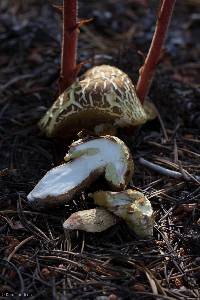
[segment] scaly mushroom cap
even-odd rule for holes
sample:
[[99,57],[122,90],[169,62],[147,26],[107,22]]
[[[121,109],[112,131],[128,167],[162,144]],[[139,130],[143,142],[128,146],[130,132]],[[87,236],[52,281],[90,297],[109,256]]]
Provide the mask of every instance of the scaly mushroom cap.
[[118,216],[125,220],[127,224],[137,235],[141,237],[145,237],[152,236],[153,232],[153,227],[154,221],[153,216],[153,212],[150,201],[145,197],[143,193],[135,190],[128,189],[128,190],[120,192],[100,191],[91,195],[94,200],[95,204],[106,208],[113,213]]
[[82,129],[88,129],[93,130],[96,125],[105,124],[111,124],[117,127],[129,127],[145,123],[148,118],[136,94],[134,86],[130,78],[123,72],[117,68],[107,65],[102,65],[94,67],[86,72],[83,76],[62,93],[45,115],[41,120],[39,124],[40,128],[49,136],[69,137],[76,133]]
[[119,138],[111,136],[101,136],[103,137],[82,139],[72,144],[65,158],[68,162],[50,170],[39,182],[27,197],[30,203],[39,208],[46,206],[56,206],[71,199],[74,195],[90,185],[95,179],[101,175],[104,175],[110,187],[116,190],[124,190],[132,177],[133,171],[133,162],[132,157],[128,148]]
[[102,208],[94,208],[96,209],[92,209],[80,211],[74,213],[63,223],[63,227],[68,230],[82,230],[88,232],[101,232],[116,224],[117,221],[115,216],[106,210]]

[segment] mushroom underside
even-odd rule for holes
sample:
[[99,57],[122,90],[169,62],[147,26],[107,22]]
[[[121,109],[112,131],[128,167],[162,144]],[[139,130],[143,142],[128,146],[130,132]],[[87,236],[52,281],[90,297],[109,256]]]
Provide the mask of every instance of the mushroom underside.
[[40,121],[39,126],[43,132],[45,130],[46,135],[50,137],[55,137],[64,138],[71,137],[76,134],[81,130],[84,129],[92,131],[95,131],[95,127],[102,124],[110,124],[114,127],[118,127],[118,123],[120,123],[120,127],[133,127],[146,122],[141,120],[140,119],[136,120],[130,124],[130,120],[125,116],[124,117],[122,112],[120,119],[118,114],[112,113],[105,109],[91,108],[86,108],[88,109],[83,109],[78,112],[72,112],[63,116],[61,112],[59,119],[53,123],[50,116],[46,115],[45,118],[49,118],[47,127],[43,127],[43,119]]
[[[106,123],[113,124],[114,124],[116,117],[114,114],[112,115],[105,111],[92,108],[90,109],[84,110],[84,109],[78,113],[75,112],[63,117],[61,114],[59,122],[54,123],[54,125],[50,126],[50,125],[45,129],[46,131],[47,136],[51,136],[50,137],[54,136],[62,138],[65,138],[70,137],[76,134],[81,130],[84,129],[88,130],[93,131],[95,126],[98,125]],[[40,122],[40,126],[43,131],[43,129],[42,122]]]

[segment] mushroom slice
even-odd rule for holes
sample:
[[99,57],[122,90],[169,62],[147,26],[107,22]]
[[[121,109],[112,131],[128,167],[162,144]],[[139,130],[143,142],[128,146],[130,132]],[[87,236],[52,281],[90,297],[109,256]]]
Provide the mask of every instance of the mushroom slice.
[[102,208],[95,208],[93,209],[85,210],[76,212],[71,215],[63,224],[64,229],[71,230],[82,230],[88,232],[101,232],[116,224],[117,221],[115,216],[108,211]]
[[141,237],[145,237],[152,236],[153,232],[153,226],[154,222],[153,213],[152,207],[150,201],[143,195],[145,194],[135,190],[129,189],[121,192],[100,191],[93,193],[92,197],[97,205],[104,207],[116,215],[124,219],[127,224],[137,235]]
[[74,195],[90,185],[95,179],[101,175],[104,175],[111,188],[115,190],[124,190],[132,177],[133,171],[133,162],[132,157],[128,148],[119,138],[111,136],[101,136],[103,137],[93,138],[81,139],[71,145],[68,153],[65,158],[68,162],[52,169],[43,177],[27,197],[29,202],[39,207],[48,206],[56,206],[61,203],[69,201]]
[[[105,133],[111,132],[108,124],[116,128],[122,127],[131,127],[145,123],[148,119],[148,117],[136,94],[135,88],[131,80],[127,74],[117,68],[107,65],[99,65],[89,70],[80,78],[61,94],[39,123],[41,130],[44,131],[47,136],[58,136],[62,138],[71,137],[82,129],[95,130],[95,127],[103,124],[107,124],[106,127],[110,130]],[[98,127],[95,132],[99,132],[99,127]]]

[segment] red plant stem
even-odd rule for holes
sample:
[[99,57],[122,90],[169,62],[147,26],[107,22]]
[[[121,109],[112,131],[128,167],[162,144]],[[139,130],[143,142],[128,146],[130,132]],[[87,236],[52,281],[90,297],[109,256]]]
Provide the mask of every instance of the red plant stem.
[[160,58],[163,44],[164,44],[168,29],[171,19],[172,14],[176,0],[163,0],[161,6],[158,17],[156,27],[149,51],[145,60],[144,64],[140,70],[140,75],[137,83],[136,90],[138,96],[142,104],[143,104],[144,101],[148,93],[155,73],[156,67]]
[[60,80],[59,84],[60,92],[61,93],[69,86],[70,86],[75,79],[76,75],[76,70],[77,66],[76,64],[77,48],[78,32],[77,17],[78,5],[78,1],[76,0],[63,0],[63,31],[62,44],[61,65]]

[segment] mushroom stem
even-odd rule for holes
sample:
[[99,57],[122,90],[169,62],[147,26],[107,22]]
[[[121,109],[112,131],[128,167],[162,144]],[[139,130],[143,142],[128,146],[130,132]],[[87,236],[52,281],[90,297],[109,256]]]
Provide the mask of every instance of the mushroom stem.
[[76,212],[71,215],[63,224],[64,229],[71,230],[82,230],[88,232],[101,232],[116,224],[117,222],[116,216],[115,216],[105,209],[101,208],[96,208],[92,209],[86,210]]
[[160,10],[158,14],[157,22],[155,30],[151,44],[146,58],[144,64],[140,70],[140,75],[137,84],[136,90],[139,98],[143,105],[144,100],[148,93],[155,73],[156,67],[160,58],[161,53],[163,45],[164,44],[168,29],[171,19],[172,14],[176,0],[162,0],[161,3]]
[[61,63],[61,67],[59,83],[59,90],[60,94],[69,86],[72,84],[76,76],[76,71],[77,67],[76,62],[77,51],[78,29],[77,18],[78,4],[78,0],[63,0],[63,27],[62,46]]

